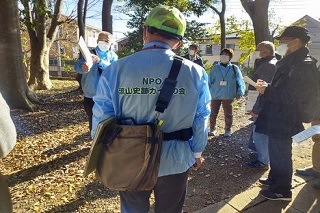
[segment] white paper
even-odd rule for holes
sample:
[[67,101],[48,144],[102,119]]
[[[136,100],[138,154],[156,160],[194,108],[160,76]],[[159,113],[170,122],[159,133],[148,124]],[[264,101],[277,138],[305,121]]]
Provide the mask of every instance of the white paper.
[[257,85],[256,82],[255,82],[247,76],[244,76],[243,79],[245,82],[255,87]]
[[246,103],[246,109],[245,107],[246,112],[251,111],[253,107],[256,102],[257,98],[259,94],[259,92],[255,90],[248,90],[248,93]]
[[316,126],[312,126],[308,128],[293,136],[292,137],[295,142],[299,143],[306,140],[314,135],[319,134],[320,134],[320,126],[318,125],[314,125]]
[[78,43],[82,54],[86,61],[86,63],[90,70],[91,66],[92,68],[93,62],[92,57],[90,52],[85,43],[85,42],[81,35]]

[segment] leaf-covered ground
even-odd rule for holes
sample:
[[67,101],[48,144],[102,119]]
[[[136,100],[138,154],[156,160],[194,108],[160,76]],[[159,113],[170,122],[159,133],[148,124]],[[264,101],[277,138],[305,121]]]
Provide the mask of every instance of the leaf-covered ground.
[[[12,110],[12,116],[18,132],[18,141],[13,151],[4,159],[0,165],[1,172],[6,175],[12,198],[14,211],[23,213],[28,212],[121,212],[117,192],[109,190],[96,181],[92,173],[85,179],[83,175],[86,159],[91,143],[87,120],[82,103],[83,97],[81,92],[77,89],[79,84],[75,81],[63,80],[53,80],[55,90],[38,92],[40,97],[47,103],[40,106],[38,112],[26,112],[22,110]],[[233,196],[257,184],[258,178],[268,173],[264,171],[257,171],[244,168],[241,165],[248,160],[248,139],[252,126],[249,116],[244,114],[244,99],[235,104],[234,117],[233,135],[229,140],[219,136],[209,138],[207,149],[203,154],[204,160],[203,166],[198,170],[190,173],[189,183],[184,211],[190,213],[222,200]],[[298,145],[294,143],[293,150],[294,168],[309,165],[311,161],[311,140]],[[223,116],[221,111],[219,116],[218,127],[218,133],[223,133]]]

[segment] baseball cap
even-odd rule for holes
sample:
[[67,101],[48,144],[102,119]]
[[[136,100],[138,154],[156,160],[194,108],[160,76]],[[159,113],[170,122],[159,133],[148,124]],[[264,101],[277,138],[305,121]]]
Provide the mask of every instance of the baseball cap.
[[276,36],[275,39],[279,40],[280,39],[284,37],[289,37],[298,38],[304,41],[308,41],[310,40],[310,36],[307,34],[309,33],[308,29],[304,28],[305,27],[295,26],[290,26],[286,28],[281,35]]
[[173,35],[177,35],[180,40],[184,35],[186,28],[186,21],[184,16],[177,8],[170,6],[160,5],[152,9],[145,22],[145,26],[146,25],[150,27],[153,27],[163,32],[166,32]]

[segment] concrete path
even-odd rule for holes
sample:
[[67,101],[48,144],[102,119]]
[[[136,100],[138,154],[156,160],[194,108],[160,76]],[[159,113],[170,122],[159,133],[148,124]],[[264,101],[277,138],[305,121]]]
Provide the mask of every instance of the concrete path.
[[195,212],[196,213],[236,213],[240,212],[251,213],[320,213],[320,190],[314,189],[312,185],[316,180],[313,178],[303,178],[299,176],[294,175],[292,183],[293,189],[293,197],[291,202],[279,201],[274,201],[268,200],[259,195],[259,191],[266,186],[256,186],[249,189],[233,197],[214,204],[206,207],[205,208]]

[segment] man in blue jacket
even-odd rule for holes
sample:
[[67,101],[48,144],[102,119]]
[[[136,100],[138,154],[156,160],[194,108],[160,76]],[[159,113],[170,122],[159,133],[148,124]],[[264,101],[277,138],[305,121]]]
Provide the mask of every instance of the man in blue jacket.
[[[95,134],[97,126],[100,122],[113,116],[117,118],[124,117],[132,117],[139,124],[154,122],[156,102],[163,82],[168,76],[175,55],[174,50],[180,47],[186,27],[186,22],[184,16],[178,9],[168,6],[157,6],[151,11],[146,20],[143,30],[143,38],[144,46],[141,51],[112,63],[102,74],[94,100],[92,138]],[[188,60],[183,60],[181,68],[177,78],[176,88],[167,109],[158,118],[164,121],[161,127],[162,132],[170,134],[183,129],[192,128],[193,137],[188,140],[184,140],[178,135],[171,139],[163,141],[158,180],[153,190],[155,198],[155,212],[177,213],[182,211],[186,193],[188,174],[189,168],[198,169],[201,165],[201,155],[207,145],[207,119],[210,113],[210,94],[207,83],[208,78],[204,69]],[[152,190],[148,191],[120,191],[121,213],[148,213],[150,206],[149,200]]]
[[210,130],[209,135],[213,137],[216,133],[216,120],[220,109],[221,103],[224,111],[225,121],[225,130],[224,137],[231,137],[231,129],[233,121],[233,114],[232,103],[236,97],[237,101],[240,97],[244,95],[245,89],[245,84],[243,80],[241,72],[238,66],[231,64],[230,62],[234,55],[234,51],[229,48],[224,48],[220,53],[220,62],[219,62],[213,66],[209,74],[209,86],[212,98],[211,105],[210,126]]
[[99,35],[97,41],[97,47],[91,51],[92,57],[94,63],[92,67],[88,67],[88,66],[84,58],[78,60],[75,65],[75,69],[78,73],[82,74],[81,82],[81,86],[84,94],[84,108],[88,117],[90,132],[92,128],[92,110],[94,103],[92,97],[96,94],[96,90],[102,71],[113,62],[117,60],[118,56],[114,52],[110,50],[111,45],[113,41],[112,36],[109,32],[102,31]]

